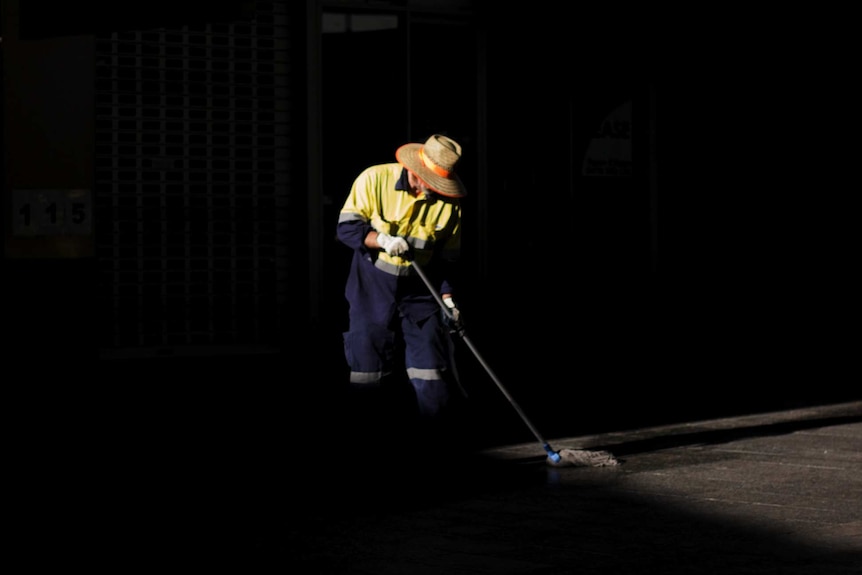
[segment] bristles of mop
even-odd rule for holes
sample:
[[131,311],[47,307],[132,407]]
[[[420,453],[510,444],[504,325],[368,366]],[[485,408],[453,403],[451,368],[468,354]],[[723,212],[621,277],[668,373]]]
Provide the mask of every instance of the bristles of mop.
[[571,466],[586,467],[593,467],[616,466],[620,462],[609,452],[601,450],[584,450],[562,449],[557,452],[560,457],[558,461],[554,461],[550,456],[547,459],[548,464],[557,467]]

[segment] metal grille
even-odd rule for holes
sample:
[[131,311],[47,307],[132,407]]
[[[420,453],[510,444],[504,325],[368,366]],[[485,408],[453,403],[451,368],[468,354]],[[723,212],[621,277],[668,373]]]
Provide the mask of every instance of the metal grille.
[[282,3],[258,2],[254,21],[117,33],[97,37],[95,233],[99,276],[102,357],[151,351],[182,354],[184,350],[235,350],[273,346],[280,340],[286,279],[285,227],[289,185],[287,16]]

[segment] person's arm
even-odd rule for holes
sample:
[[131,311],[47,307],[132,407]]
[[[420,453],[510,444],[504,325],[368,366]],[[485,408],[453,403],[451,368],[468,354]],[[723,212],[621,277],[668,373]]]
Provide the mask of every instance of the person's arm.
[[384,250],[388,255],[399,256],[409,251],[409,246],[405,239],[397,236],[392,236],[375,230],[364,219],[348,214],[342,216],[337,227],[337,236],[340,241],[352,248],[367,252],[379,250]]
[[336,231],[336,238],[347,247],[364,252],[377,248],[366,243],[369,235],[373,230],[370,220],[373,209],[372,200],[374,195],[369,191],[373,190],[374,182],[371,170],[367,168],[355,179],[340,211]]
[[383,249],[383,247],[379,244],[378,239],[378,232],[372,229],[365,237],[364,242],[365,247],[372,249]]
[[[349,212],[341,212],[336,229],[336,236],[339,241],[345,245],[355,250],[368,251],[368,248],[375,249],[377,247],[376,235],[368,221],[358,214]],[[369,236],[374,235],[374,245],[369,245]]]
[[374,224],[375,218],[379,221],[377,214],[383,210],[377,203],[381,194],[374,192],[388,183],[387,176],[392,176],[388,167],[383,165],[366,168],[354,181],[349,194],[344,203],[340,212],[336,233],[337,239],[349,247],[362,252],[367,253],[382,249],[391,256],[399,256],[409,251],[409,246],[404,238],[377,231]]

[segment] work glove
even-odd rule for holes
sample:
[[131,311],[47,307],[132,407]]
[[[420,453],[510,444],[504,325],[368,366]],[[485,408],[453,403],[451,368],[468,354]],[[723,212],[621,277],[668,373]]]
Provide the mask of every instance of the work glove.
[[391,256],[400,256],[409,250],[409,245],[404,238],[397,236],[391,236],[388,234],[378,231],[377,242],[386,253]]
[[444,298],[443,301],[447,309],[443,311],[443,319],[444,323],[451,333],[456,332],[460,333],[464,330],[464,326],[460,310],[452,297],[449,298]]

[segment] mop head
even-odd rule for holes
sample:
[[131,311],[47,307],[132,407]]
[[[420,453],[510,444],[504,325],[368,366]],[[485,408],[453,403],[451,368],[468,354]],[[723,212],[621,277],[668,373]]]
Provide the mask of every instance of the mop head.
[[557,467],[566,467],[570,466],[585,467],[594,467],[615,466],[619,464],[618,460],[609,452],[600,450],[585,450],[562,449],[557,453],[560,457],[558,462],[548,456],[547,460],[548,464]]

